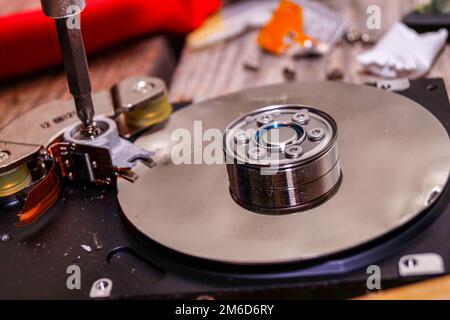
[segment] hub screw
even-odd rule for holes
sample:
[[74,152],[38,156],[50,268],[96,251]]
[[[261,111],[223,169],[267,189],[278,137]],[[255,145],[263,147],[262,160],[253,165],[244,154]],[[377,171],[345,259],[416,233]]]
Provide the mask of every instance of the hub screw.
[[257,122],[259,126],[264,125],[269,123],[273,121],[274,121],[274,117],[270,114],[264,114],[257,117]]
[[310,118],[308,110],[301,110],[301,111],[294,114],[293,117],[293,121],[294,121],[302,125],[306,125],[310,120]]
[[250,159],[255,160],[259,160],[266,156],[266,152],[264,149],[257,147],[253,148],[252,148],[248,151],[248,155]]
[[291,158],[296,158],[300,157],[303,153],[303,149],[301,146],[297,145],[292,145],[285,148],[285,153],[286,157]]
[[235,143],[240,144],[245,144],[249,142],[249,138],[245,132],[243,131],[239,131],[234,135],[234,139]]
[[325,134],[323,129],[321,128],[312,128],[308,133],[308,138],[312,141],[318,141],[322,140]]

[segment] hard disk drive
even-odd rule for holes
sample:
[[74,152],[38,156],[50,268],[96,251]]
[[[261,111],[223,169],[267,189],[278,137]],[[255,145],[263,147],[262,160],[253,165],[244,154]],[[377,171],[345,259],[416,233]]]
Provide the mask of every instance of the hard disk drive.
[[[101,92],[94,95],[97,134],[93,137],[83,135],[71,102],[52,102],[18,118],[0,131],[0,193],[1,205],[0,226],[2,258],[0,265],[0,296],[4,298],[234,298],[238,297],[307,298],[353,297],[368,291],[367,281],[374,267],[380,268],[382,289],[448,273],[450,214],[448,176],[450,161],[449,134],[450,110],[444,84],[441,79],[424,79],[408,82],[404,88],[396,88],[395,83],[385,83],[376,87],[333,82],[301,82],[254,88],[183,107],[175,106],[171,117],[164,86],[157,78],[131,78],[115,86],[111,92]],[[68,267],[78,266],[81,273],[81,288],[72,290],[67,288]]]

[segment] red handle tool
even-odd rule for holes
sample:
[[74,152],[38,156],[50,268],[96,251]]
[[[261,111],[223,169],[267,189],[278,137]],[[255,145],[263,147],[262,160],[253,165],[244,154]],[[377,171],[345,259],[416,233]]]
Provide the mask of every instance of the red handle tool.
[[[98,0],[88,0],[86,9],[82,14],[82,26],[86,50],[88,54],[105,48],[131,38],[154,32],[164,31],[178,33],[183,33],[191,31],[200,25],[205,18],[220,7],[220,0]],[[0,80],[21,75],[61,63],[62,59],[59,48],[54,22],[46,16],[39,10],[4,17],[0,17]]]

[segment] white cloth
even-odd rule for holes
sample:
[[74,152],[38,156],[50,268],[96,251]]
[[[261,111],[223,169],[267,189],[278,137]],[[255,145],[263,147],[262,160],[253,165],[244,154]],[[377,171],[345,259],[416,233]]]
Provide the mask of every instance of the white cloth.
[[440,29],[439,31],[419,34],[402,23],[396,22],[393,26],[378,42],[373,49],[361,54],[357,58],[358,62],[371,72],[377,75],[388,78],[397,78],[404,77],[412,79],[418,78],[426,74],[429,70],[434,60],[446,42],[448,34],[447,29]]

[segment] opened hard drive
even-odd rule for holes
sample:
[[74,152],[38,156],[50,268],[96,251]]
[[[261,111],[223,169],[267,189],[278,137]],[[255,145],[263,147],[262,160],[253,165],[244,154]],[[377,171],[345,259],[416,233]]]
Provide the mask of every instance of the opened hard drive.
[[[407,83],[407,88],[396,93],[375,87],[331,82],[292,83],[255,88],[180,108],[176,107],[171,117],[155,126],[133,122],[129,114],[170,111],[163,83],[156,78],[131,78],[108,91],[93,95],[98,115],[95,119],[96,136],[86,137],[76,117],[70,115],[75,110],[71,102],[50,103],[18,118],[1,131],[2,261],[1,296],[21,298],[164,297],[205,297],[222,298],[246,296],[349,297],[364,293],[373,268],[380,268],[382,289],[447,272],[450,209],[448,204],[450,193],[447,183],[450,158],[448,124],[450,119],[448,101],[442,79],[424,79]],[[66,290],[71,265],[81,269],[81,290]],[[112,290],[96,292],[105,286]]]
[[52,101],[21,115],[0,130],[0,298],[15,299],[181,298],[198,299],[264,298],[350,298],[375,290],[386,289],[449,273],[450,249],[450,187],[448,181],[450,165],[450,108],[444,82],[440,79],[396,80],[360,85],[336,81],[283,83],[250,88],[188,105],[170,104],[164,81],[155,77],[133,77],[117,83],[109,90],[92,94],[80,29],[67,27],[67,16],[50,1],[42,1],[45,15],[55,19],[69,86],[74,101]]

